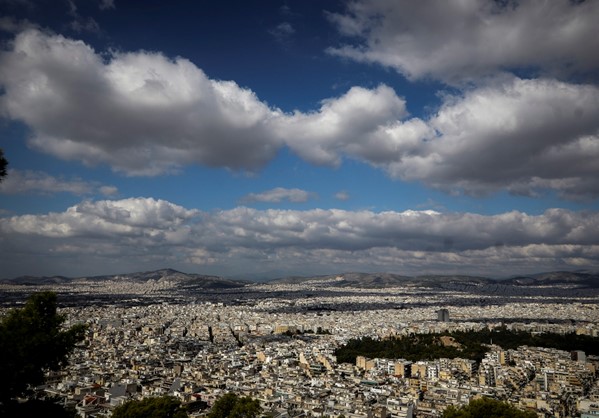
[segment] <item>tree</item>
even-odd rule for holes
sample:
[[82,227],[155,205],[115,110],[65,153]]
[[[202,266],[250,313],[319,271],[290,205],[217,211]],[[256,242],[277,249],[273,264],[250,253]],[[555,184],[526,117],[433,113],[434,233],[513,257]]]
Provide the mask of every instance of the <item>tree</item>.
[[208,418],[256,418],[261,413],[262,409],[258,400],[253,399],[249,396],[240,398],[239,396],[233,393],[227,393],[217,400],[208,414]]
[[244,397],[239,399],[234,406],[230,414],[229,413],[229,418],[255,418],[260,414],[262,409],[258,400],[253,399],[249,397]]
[[62,325],[66,319],[64,315],[57,314],[56,299],[56,294],[52,292],[43,292],[32,295],[23,308],[10,310],[0,322],[0,385],[0,408],[6,408],[10,401],[16,397],[25,395],[30,387],[41,384],[44,380],[44,372],[50,370],[57,370],[66,364],[68,354],[73,350],[77,342],[82,340],[87,327],[83,325],[76,325],[68,329],[63,329]]
[[185,418],[188,416],[185,410],[181,405],[180,401],[170,396],[148,398],[141,400],[135,400],[129,401],[113,410],[112,418]]
[[538,415],[531,411],[522,411],[511,405],[491,398],[483,398],[479,399],[471,400],[468,405],[458,408],[450,406],[445,410],[442,417],[445,418],[534,418]]
[[0,416],[6,418],[37,417],[68,418],[78,418],[79,416],[76,411],[75,407],[64,407],[56,402],[56,399],[47,399],[43,400],[33,399],[23,403],[12,402],[9,404],[0,407]]
[[0,182],[1,182],[3,178],[7,175],[7,171],[8,161],[5,159],[4,154],[2,149],[0,149]]
[[211,408],[207,418],[227,418],[230,414],[233,409],[239,398],[236,394],[232,393],[227,393],[218,399]]

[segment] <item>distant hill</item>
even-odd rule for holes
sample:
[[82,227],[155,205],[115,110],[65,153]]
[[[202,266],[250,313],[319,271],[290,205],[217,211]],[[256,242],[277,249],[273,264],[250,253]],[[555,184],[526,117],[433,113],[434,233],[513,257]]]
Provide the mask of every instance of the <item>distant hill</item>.
[[382,288],[390,287],[407,286],[441,287],[448,284],[454,283],[475,285],[488,284],[494,281],[487,278],[471,276],[449,275],[406,276],[390,273],[368,273],[350,272],[336,275],[305,277],[290,277],[275,279],[268,282],[274,284],[297,284],[313,282],[318,283],[326,283],[332,286],[339,287]]
[[558,272],[548,272],[525,276],[518,276],[507,279],[502,283],[518,286],[553,286],[557,285],[595,288],[599,288],[599,273],[595,272],[577,271],[579,272],[556,271]]
[[68,277],[62,276],[32,276],[26,275],[28,276],[20,276],[16,278],[10,279],[4,279],[0,280],[0,283],[10,284],[27,285],[47,285],[67,283],[73,279]]
[[[265,284],[302,284],[324,288],[332,287],[379,288],[404,287],[422,287],[447,291],[459,291],[488,294],[523,295],[532,295],[542,288],[544,294],[553,293],[557,295],[565,290],[570,294],[584,294],[585,290],[599,291],[599,273],[586,271],[556,271],[498,279],[475,276],[459,275],[433,275],[407,276],[390,273],[370,273],[350,272],[333,275],[312,276],[308,277],[293,276],[270,280]],[[250,281],[226,279],[218,276],[184,273],[170,268],[152,271],[110,275],[71,278],[62,276],[23,276],[12,279],[0,280],[1,283],[31,286],[36,285],[65,285],[72,282],[82,283],[89,282],[127,281],[133,283],[168,283],[178,288],[193,289],[215,289],[238,288],[250,285]]]
[[181,287],[213,289],[220,288],[234,288],[246,286],[250,282],[222,278],[217,276],[184,273],[173,269],[162,269],[154,271],[140,272],[112,275],[107,275],[70,278],[62,276],[44,276],[40,277],[30,276],[22,276],[12,279],[1,280],[0,283],[23,285],[52,285],[67,284],[71,282],[83,283],[82,282],[124,281],[140,283],[152,282],[169,282],[174,283]]
[[543,294],[559,293],[567,291],[570,295],[578,294],[584,296],[585,290],[599,290],[599,273],[583,271],[571,272],[558,271],[500,279],[462,275],[436,275],[406,276],[388,273],[344,273],[335,275],[308,277],[291,277],[275,279],[267,282],[273,284],[307,284],[322,287],[388,288],[393,287],[421,287],[452,291],[461,291],[485,294],[523,295],[532,295],[538,293],[540,288],[543,288]]

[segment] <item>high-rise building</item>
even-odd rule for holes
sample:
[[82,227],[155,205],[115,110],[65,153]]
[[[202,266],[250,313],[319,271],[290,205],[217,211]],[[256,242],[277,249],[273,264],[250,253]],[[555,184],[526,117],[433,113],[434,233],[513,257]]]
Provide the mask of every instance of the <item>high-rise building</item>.
[[449,317],[449,310],[447,309],[439,309],[437,312],[437,317],[438,321],[444,322],[448,322],[450,318]]
[[575,361],[582,362],[586,362],[586,355],[584,351],[576,350],[575,351],[571,351],[571,359]]

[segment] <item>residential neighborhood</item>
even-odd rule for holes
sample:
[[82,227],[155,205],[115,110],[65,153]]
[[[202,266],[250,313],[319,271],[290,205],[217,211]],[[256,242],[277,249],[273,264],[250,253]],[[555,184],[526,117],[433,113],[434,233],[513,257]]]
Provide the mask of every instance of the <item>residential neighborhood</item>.
[[[357,289],[347,287],[332,297],[330,283],[316,280],[299,284],[264,284],[252,286],[252,292],[261,296],[226,300],[226,292],[204,298],[197,297],[184,303],[177,299],[168,300],[168,286],[151,284],[141,293],[142,285],[127,303],[120,300],[114,304],[69,306],[60,310],[68,319],[67,325],[83,322],[89,326],[85,340],[77,347],[65,369],[48,375],[47,384],[38,388],[38,392],[58,397],[66,404],[74,405],[81,417],[109,417],[113,408],[129,400],[170,394],[191,406],[193,416],[203,416],[220,395],[231,392],[259,400],[264,412],[272,417],[439,417],[448,405],[466,405],[470,400],[484,396],[504,400],[523,409],[535,411],[539,417],[595,416],[599,410],[599,357],[576,351],[569,352],[553,349],[524,346],[507,350],[489,341],[487,353],[481,362],[461,358],[409,361],[399,358],[367,358],[359,355],[354,364],[337,362],[335,350],[351,339],[368,336],[378,339],[434,333],[502,328],[518,331],[599,336],[599,309],[591,297],[567,304],[532,298],[525,302],[499,298],[493,303],[470,303],[465,293],[454,300],[424,288]],[[449,339],[444,344],[456,344]]]

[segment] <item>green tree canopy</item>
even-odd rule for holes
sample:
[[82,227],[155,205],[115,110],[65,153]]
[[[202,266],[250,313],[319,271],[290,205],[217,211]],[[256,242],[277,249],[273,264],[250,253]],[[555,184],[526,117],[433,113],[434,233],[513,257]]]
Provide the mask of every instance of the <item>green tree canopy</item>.
[[2,149],[0,147],[0,182],[1,182],[3,178],[7,175],[7,171],[8,161],[5,159],[4,154]]
[[77,325],[65,330],[62,326],[65,320],[65,316],[57,314],[56,299],[56,294],[51,292],[43,292],[32,295],[23,308],[10,310],[0,321],[0,383],[0,404],[6,405],[11,399],[25,394],[29,386],[40,385],[44,380],[44,372],[48,370],[57,370],[65,364],[69,353],[73,350],[76,343],[82,340],[86,329],[86,325]]
[[208,418],[256,418],[261,413],[262,409],[258,400],[253,399],[250,397],[240,397],[233,393],[227,393],[217,400],[211,409],[208,415]]
[[229,418],[255,418],[260,414],[262,409],[258,400],[253,399],[249,397],[244,397],[239,399],[233,408],[230,414],[229,413]]
[[43,400],[33,399],[22,403],[12,402],[1,407],[0,408],[0,415],[4,418],[40,417],[63,418],[78,418],[79,416],[76,411],[75,407],[64,407],[60,404],[56,403],[57,399],[47,399]]
[[448,407],[443,414],[443,418],[534,418],[538,415],[531,411],[522,411],[507,403],[490,398],[483,398],[473,400],[467,405],[460,408],[456,408],[453,406]]
[[180,401],[170,396],[148,398],[141,400],[135,400],[129,401],[118,407],[113,411],[112,418],[185,418],[188,416],[185,410],[181,405]]

